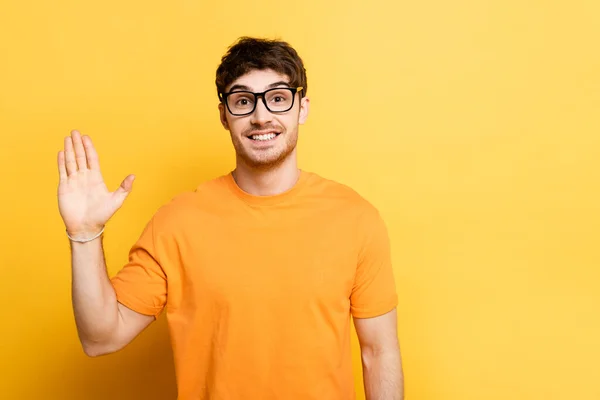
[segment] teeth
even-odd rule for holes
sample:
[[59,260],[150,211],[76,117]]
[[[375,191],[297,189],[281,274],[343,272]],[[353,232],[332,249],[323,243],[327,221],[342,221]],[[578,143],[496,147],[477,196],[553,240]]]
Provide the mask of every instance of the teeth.
[[261,141],[270,140],[276,137],[277,135],[274,133],[269,133],[271,134],[253,135],[252,134],[251,139]]

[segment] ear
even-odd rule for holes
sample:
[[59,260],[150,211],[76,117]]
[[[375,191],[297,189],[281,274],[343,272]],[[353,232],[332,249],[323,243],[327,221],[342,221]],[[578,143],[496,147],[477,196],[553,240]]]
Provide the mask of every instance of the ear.
[[226,118],[226,113],[225,106],[222,104],[224,103],[219,103],[218,106],[220,116],[220,120],[224,128],[224,129],[229,130],[229,125]]
[[310,100],[308,97],[305,97],[301,99],[299,116],[299,124],[304,124],[308,117],[309,112]]

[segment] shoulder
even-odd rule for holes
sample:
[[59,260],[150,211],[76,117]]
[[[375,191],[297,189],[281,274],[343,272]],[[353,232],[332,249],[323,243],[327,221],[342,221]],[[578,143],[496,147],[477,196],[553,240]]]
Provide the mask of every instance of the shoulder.
[[311,191],[323,199],[330,201],[341,207],[346,207],[361,215],[377,216],[378,212],[376,206],[356,190],[347,184],[328,178],[324,177],[319,174],[312,172],[307,172],[308,176],[308,180],[310,183]]
[[335,219],[343,218],[361,239],[361,242],[366,242],[376,235],[383,236],[387,235],[387,227],[378,207],[356,190],[347,184],[327,178],[315,173],[310,173],[309,180],[311,182],[312,192],[319,196],[319,203],[324,202],[328,204],[324,207]]
[[163,225],[167,225],[171,222],[181,222],[182,219],[187,219],[196,212],[206,209],[206,205],[208,205],[222,202],[227,193],[226,178],[225,174],[202,182],[194,188],[178,193],[170,198],[167,202],[161,205],[154,214],[153,219]]
[[356,190],[347,184],[323,177],[314,173],[310,173],[310,179],[312,192],[319,196],[319,202],[324,202],[328,204],[324,208],[333,219],[345,221],[344,226],[356,236],[361,249],[361,253],[375,246],[385,245],[388,239],[387,226],[378,208],[370,201]]

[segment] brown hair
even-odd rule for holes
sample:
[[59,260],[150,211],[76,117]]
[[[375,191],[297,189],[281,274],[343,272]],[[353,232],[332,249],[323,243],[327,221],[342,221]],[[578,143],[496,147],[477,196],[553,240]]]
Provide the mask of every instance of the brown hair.
[[271,69],[281,74],[289,76],[291,87],[304,87],[299,96],[304,97],[307,91],[307,82],[306,71],[302,61],[296,51],[287,42],[276,40],[247,37],[241,37],[229,48],[226,54],[222,57],[221,62],[216,72],[216,85],[218,94],[225,92],[225,88],[241,76],[253,70]]

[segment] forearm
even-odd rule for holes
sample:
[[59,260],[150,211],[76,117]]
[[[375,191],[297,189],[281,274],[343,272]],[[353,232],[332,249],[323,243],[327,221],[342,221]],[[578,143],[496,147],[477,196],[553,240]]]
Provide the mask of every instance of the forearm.
[[400,355],[398,348],[387,351],[378,351],[367,349],[362,349],[363,378],[366,397],[366,400],[403,400],[404,396],[403,374]]
[[97,354],[97,349],[110,341],[117,329],[119,316],[116,295],[108,276],[105,261],[101,238],[85,243],[71,242],[72,268],[72,297],[74,314],[80,340],[87,354]]

